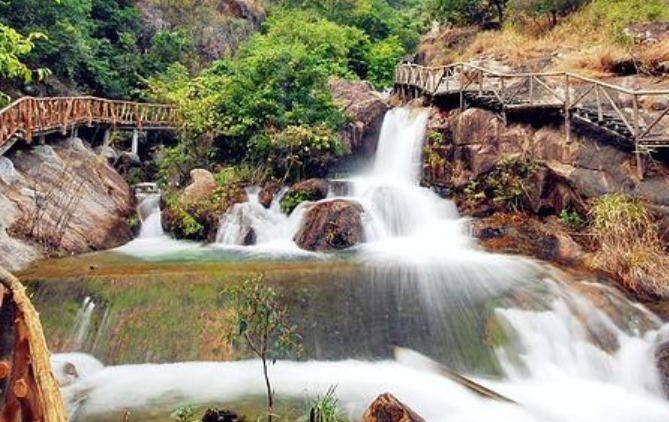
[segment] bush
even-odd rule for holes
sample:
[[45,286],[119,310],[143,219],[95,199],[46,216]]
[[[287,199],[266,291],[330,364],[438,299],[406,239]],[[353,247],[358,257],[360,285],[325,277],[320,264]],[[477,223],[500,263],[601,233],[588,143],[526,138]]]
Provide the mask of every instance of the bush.
[[469,200],[478,201],[486,199],[509,210],[516,211],[522,211],[525,207],[525,200],[527,196],[527,190],[526,185],[528,178],[532,176],[537,170],[537,164],[529,160],[517,158],[502,158],[495,166],[492,170],[481,179],[471,182],[465,190],[465,194]]
[[665,296],[669,293],[669,259],[663,249],[658,236],[657,228],[643,204],[637,199],[621,193],[604,195],[595,201],[591,213],[591,233],[599,245],[594,262],[596,266],[619,277],[626,288],[638,293]]

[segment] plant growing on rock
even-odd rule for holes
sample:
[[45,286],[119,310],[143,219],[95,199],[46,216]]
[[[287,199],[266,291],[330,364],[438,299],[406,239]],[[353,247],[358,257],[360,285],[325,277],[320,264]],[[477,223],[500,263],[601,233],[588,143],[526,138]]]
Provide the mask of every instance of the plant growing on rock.
[[231,343],[242,341],[261,361],[267,396],[267,422],[273,421],[274,394],[269,375],[269,365],[275,362],[280,357],[292,351],[299,352],[300,348],[299,337],[294,326],[288,322],[286,309],[279,304],[277,292],[266,283],[264,276],[260,275],[245,280],[238,284],[234,284],[224,291],[230,303],[234,316],[234,330],[227,333],[227,340]]
[[591,212],[591,233],[599,245],[594,262],[596,266],[618,276],[625,286],[635,292],[645,294],[656,294],[662,296],[669,294],[669,275],[666,270],[669,266],[669,258],[663,250],[656,226],[647,210],[639,200],[622,193],[616,193],[603,196],[595,200]]
[[561,220],[565,225],[571,229],[576,230],[582,229],[586,225],[587,221],[576,211],[570,211],[565,208],[561,212],[559,216]]
[[473,181],[465,188],[465,194],[469,200],[477,202],[486,199],[498,204],[511,211],[521,211],[524,207],[524,201],[528,194],[527,187],[528,179],[538,170],[538,165],[530,160],[512,157],[502,158],[492,170],[481,179]]

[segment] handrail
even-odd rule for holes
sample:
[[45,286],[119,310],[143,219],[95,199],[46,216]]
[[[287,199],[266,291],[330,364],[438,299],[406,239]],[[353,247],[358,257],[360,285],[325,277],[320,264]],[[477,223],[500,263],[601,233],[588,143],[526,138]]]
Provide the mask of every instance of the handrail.
[[[666,128],[669,124],[669,105],[660,106],[661,109],[644,107],[644,101],[662,96],[669,97],[669,90],[639,90],[627,88],[570,72],[503,73],[487,69],[474,64],[459,62],[444,66],[428,67],[410,63],[400,64],[395,68],[394,77],[395,86],[401,94],[418,96],[422,95],[459,94],[460,109],[465,109],[468,101],[478,102],[481,106],[502,112],[502,117],[506,120],[506,111],[521,110],[543,107],[563,111],[568,142],[571,137],[571,121],[575,119],[596,125],[601,129],[613,132],[629,140],[635,148],[640,178],[643,177],[642,155],[658,147],[669,148],[669,132]],[[669,104],[663,101],[656,104]]]
[[145,128],[172,128],[178,126],[178,118],[176,106],[165,104],[141,103],[132,101],[114,100],[89,96],[78,97],[24,97],[17,100],[0,110],[0,149],[14,137],[24,138],[29,144],[32,140],[33,136],[59,130],[64,133],[69,129],[83,125],[108,125],[112,127],[133,127],[141,130]]

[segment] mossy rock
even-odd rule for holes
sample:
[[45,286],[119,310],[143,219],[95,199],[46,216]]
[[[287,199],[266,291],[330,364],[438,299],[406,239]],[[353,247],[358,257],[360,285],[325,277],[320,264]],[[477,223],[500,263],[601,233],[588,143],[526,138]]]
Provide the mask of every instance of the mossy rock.
[[294,184],[280,201],[281,209],[285,214],[290,215],[298,205],[305,201],[318,201],[326,198],[329,190],[329,183],[323,179],[308,179]]

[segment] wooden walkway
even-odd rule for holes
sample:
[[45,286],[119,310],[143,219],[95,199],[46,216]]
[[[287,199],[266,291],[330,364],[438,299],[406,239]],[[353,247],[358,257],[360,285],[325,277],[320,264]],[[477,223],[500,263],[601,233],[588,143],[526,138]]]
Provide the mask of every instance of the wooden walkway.
[[530,73],[508,74],[493,71],[467,63],[457,63],[439,67],[425,67],[413,64],[401,64],[394,70],[395,91],[405,98],[454,96],[459,97],[460,109],[470,106],[476,106],[503,113],[516,111],[529,113],[533,111],[548,110],[559,112],[564,116],[567,138],[571,137],[571,121],[577,120],[620,137],[631,145],[637,154],[640,178],[643,174],[643,157],[658,148],[669,147],[669,90],[662,91],[633,90],[571,73]]
[[56,132],[64,134],[81,126],[100,126],[116,129],[130,129],[145,130],[168,129],[176,127],[178,123],[178,118],[175,107],[170,105],[141,103],[125,101],[103,99],[94,97],[66,97],[42,98],[24,97],[11,104],[0,111],[0,155],[18,138],[30,143],[35,136],[41,136]]

